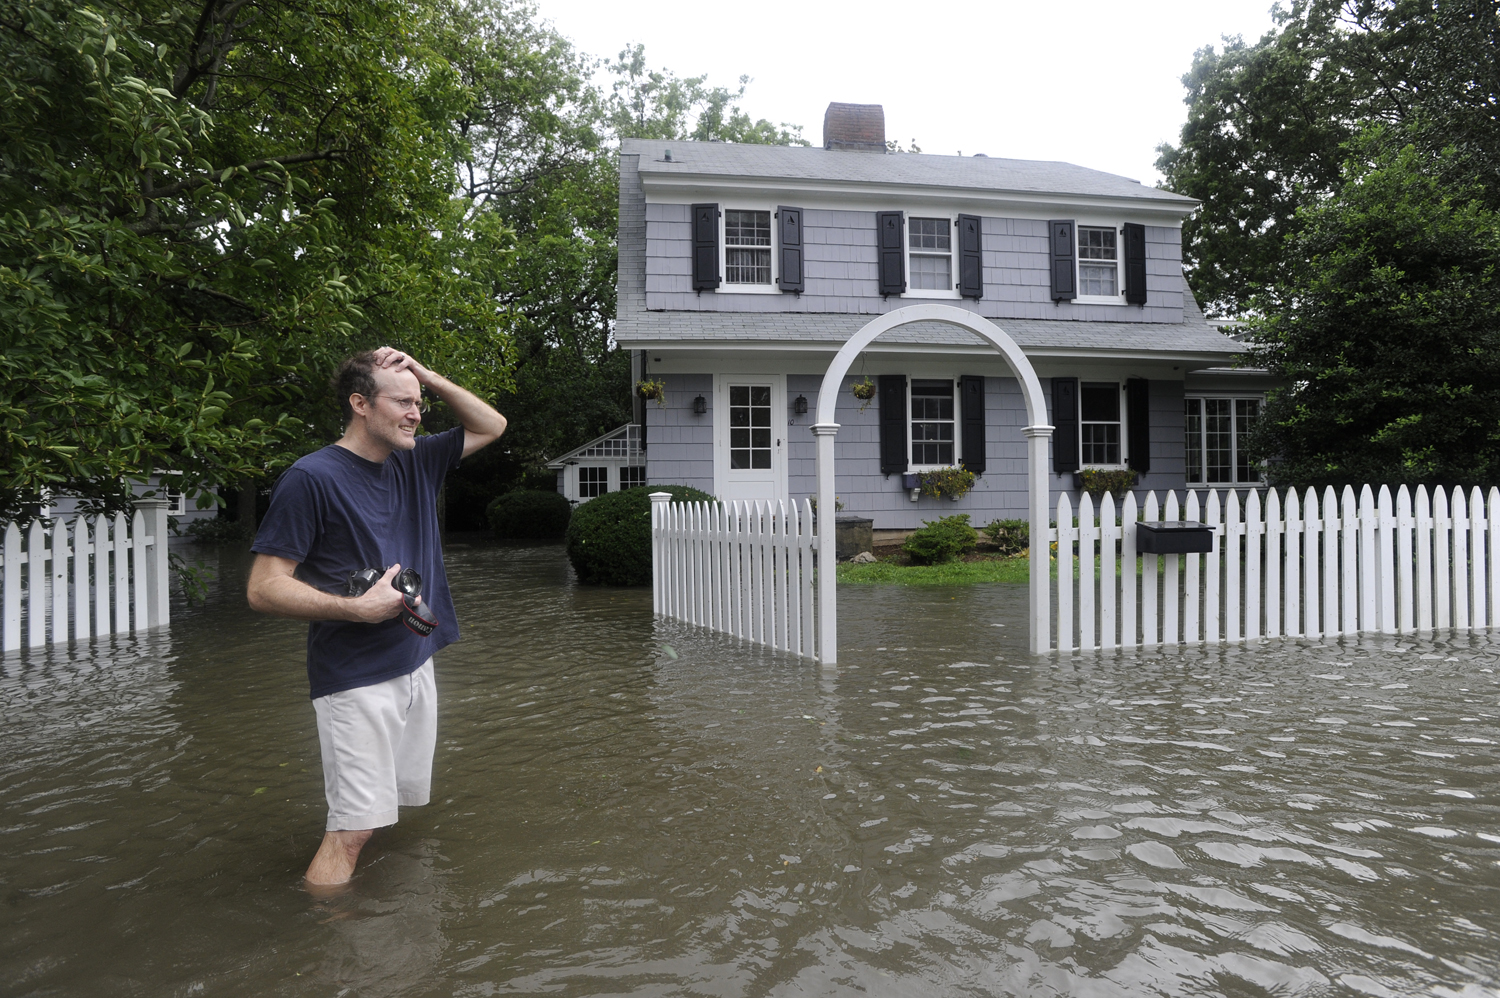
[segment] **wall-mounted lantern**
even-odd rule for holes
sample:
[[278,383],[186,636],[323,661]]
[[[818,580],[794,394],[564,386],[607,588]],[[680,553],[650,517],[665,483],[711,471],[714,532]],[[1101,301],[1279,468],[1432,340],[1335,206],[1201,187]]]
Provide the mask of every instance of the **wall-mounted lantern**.
[[707,403],[705,397],[700,394],[693,400],[693,411],[695,415],[702,415],[706,413],[707,409]]
[[794,411],[796,415],[805,415],[808,411],[808,402],[805,395],[799,395],[794,401]]

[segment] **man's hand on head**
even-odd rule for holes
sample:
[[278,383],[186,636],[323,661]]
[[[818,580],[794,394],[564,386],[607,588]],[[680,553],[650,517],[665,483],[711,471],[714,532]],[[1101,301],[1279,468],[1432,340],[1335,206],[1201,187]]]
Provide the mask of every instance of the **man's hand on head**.
[[416,361],[410,355],[390,347],[380,347],[373,353],[377,366],[388,369],[398,370],[407,370],[414,374],[422,385],[427,385],[432,377],[432,372],[424,367]]
[[401,570],[401,564],[396,564],[387,569],[384,575],[363,594],[350,601],[358,620],[367,623],[378,623],[398,616],[402,610],[403,593],[392,585],[392,580]]

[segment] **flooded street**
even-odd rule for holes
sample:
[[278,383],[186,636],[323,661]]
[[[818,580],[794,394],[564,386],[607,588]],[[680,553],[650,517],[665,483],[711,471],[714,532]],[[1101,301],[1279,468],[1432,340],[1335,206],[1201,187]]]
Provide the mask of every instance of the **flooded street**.
[[306,698],[302,624],[254,616],[242,603],[246,559],[225,554],[209,605],[178,611],[168,635],[4,658],[0,678],[0,995],[246,995],[1489,995],[1500,983],[1500,644],[1491,637],[1271,644],[1245,649],[1032,659],[1027,653],[1025,587],[842,587],[838,672],[652,618],[649,591],[576,587],[560,547],[474,545],[447,554],[464,639],[437,659],[440,724],[432,803],[375,835],[347,892],[315,899],[301,885],[325,818],[313,708]]

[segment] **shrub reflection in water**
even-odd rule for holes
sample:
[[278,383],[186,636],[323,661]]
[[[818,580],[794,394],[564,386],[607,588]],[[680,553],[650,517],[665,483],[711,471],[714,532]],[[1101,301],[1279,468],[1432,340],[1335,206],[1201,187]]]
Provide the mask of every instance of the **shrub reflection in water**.
[[1500,978],[1494,917],[1500,838],[1494,795],[1498,650],[1487,635],[1044,659],[1025,654],[1025,587],[997,585],[949,589],[850,587],[841,592],[841,667],[836,675],[711,634],[652,622],[648,591],[575,587],[559,546],[471,546],[448,553],[465,638],[438,661],[442,714],[434,802],[376,836],[349,891],[313,899],[299,879],[320,834],[323,809],[313,713],[305,698],[300,625],[255,617],[241,606],[243,562],[225,555],[214,603],[176,615],[171,634],[5,658],[0,746],[0,876],[5,888],[0,978],[12,994],[492,994],[1296,994],[1487,994]]

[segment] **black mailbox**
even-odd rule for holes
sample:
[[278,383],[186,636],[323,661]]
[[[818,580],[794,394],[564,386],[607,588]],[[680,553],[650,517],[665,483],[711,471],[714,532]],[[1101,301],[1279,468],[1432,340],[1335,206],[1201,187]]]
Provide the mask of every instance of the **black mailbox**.
[[1172,554],[1205,553],[1212,551],[1214,527],[1205,523],[1189,521],[1138,522],[1136,533],[1138,553]]

